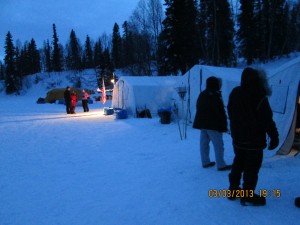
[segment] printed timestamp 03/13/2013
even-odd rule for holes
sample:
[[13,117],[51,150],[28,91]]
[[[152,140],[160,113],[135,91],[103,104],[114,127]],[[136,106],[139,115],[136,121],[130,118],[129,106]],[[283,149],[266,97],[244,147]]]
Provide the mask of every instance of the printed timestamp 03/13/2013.
[[[211,198],[228,198],[232,197],[239,198],[249,197],[250,198],[254,197],[254,190],[244,190],[242,189],[238,190],[220,189],[209,189],[208,193],[208,197]],[[274,197],[279,198],[281,195],[281,191],[278,189],[269,190],[265,189],[261,189],[259,190],[258,191],[258,196],[263,197]]]

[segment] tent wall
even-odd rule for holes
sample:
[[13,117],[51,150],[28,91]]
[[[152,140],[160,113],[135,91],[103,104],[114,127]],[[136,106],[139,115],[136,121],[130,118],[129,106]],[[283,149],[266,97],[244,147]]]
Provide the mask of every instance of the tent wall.
[[150,110],[151,115],[157,115],[158,109],[171,107],[172,103],[172,99],[175,91],[174,88],[176,82],[175,80],[179,77],[143,77],[120,77],[114,88],[113,92],[112,107],[117,107],[126,109],[129,115],[136,116],[136,110],[141,111],[146,108]]
[[[279,154],[287,154],[291,151],[295,130],[293,126],[293,122],[295,117],[296,101],[297,101],[300,75],[300,58],[291,61],[277,69],[267,72],[268,79],[272,89],[272,94],[269,98],[270,104],[273,111],[273,117],[276,123],[280,137],[279,136],[280,142],[276,152]],[[190,76],[190,88],[191,92],[190,99],[191,117],[193,122],[196,111],[196,103],[200,90],[204,90],[206,85],[206,79],[211,76],[214,76],[222,79],[222,95],[226,109],[227,107],[229,95],[232,89],[240,84],[240,79],[243,69],[238,69],[204,66],[197,65],[195,66],[183,76],[177,85],[186,86],[188,87],[189,74]],[[185,107],[188,107],[187,103],[188,95],[185,101]]]
[[[185,110],[188,106],[188,100],[190,97],[190,105],[191,117],[192,122],[196,113],[196,105],[197,99],[201,91],[205,90],[206,86],[206,81],[208,77],[213,76],[217,77],[222,79],[222,89],[221,89],[225,107],[227,106],[229,94],[234,87],[239,85],[240,81],[240,78],[242,70],[241,69],[225,68],[220,67],[204,66],[196,65],[188,72],[178,81],[177,86],[185,86],[188,88],[190,85],[190,96],[186,95],[185,102]],[[179,97],[177,97],[177,101],[181,101]]]
[[[233,88],[239,85],[242,72],[243,69],[239,69],[216,67],[196,65],[192,69],[182,76],[178,77],[121,77],[115,86],[113,96],[112,107],[126,108],[130,114],[135,115],[135,110],[147,107],[151,113],[156,114],[158,108],[174,106],[174,101],[178,108],[179,116],[188,119],[193,122],[196,111],[196,102],[201,90],[204,90],[206,86],[206,79],[211,76],[214,76],[222,79],[222,95],[224,102],[225,110],[227,107],[229,95]],[[292,147],[288,138],[293,139],[293,135],[294,129],[292,126],[295,113],[296,103],[298,95],[298,91],[300,75],[300,57],[299,57],[272,71],[267,71],[267,75],[271,86],[273,94],[269,98],[275,121],[279,131],[280,139],[279,147],[277,149],[279,154],[288,154]],[[186,87],[187,93],[183,102],[175,91],[177,87]]]
[[272,95],[270,98],[270,104],[274,114],[273,114],[279,133],[280,144],[277,153],[280,154],[288,154],[291,150],[295,133],[295,125],[294,125],[296,117],[296,106],[298,98],[298,91],[300,79],[300,58],[296,58],[298,59],[293,60],[279,68],[269,77],[269,82],[272,88]]

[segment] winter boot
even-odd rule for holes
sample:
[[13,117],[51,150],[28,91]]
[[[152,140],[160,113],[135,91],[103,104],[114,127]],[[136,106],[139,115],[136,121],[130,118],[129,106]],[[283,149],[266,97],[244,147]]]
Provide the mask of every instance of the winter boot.
[[203,168],[207,168],[212,167],[215,165],[215,162],[211,162],[205,165],[203,165]]
[[225,165],[224,167],[220,168],[218,168],[218,171],[224,171],[231,170],[232,166],[233,165]]
[[248,196],[241,198],[240,201],[241,205],[246,206],[262,206],[266,205],[266,200],[265,198],[258,195],[254,193],[252,197]]

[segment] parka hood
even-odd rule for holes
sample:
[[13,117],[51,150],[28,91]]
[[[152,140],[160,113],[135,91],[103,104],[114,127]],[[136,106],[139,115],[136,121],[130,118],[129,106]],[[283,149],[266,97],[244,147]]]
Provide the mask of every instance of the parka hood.
[[221,87],[221,83],[219,79],[213,76],[210,76],[212,77],[207,78],[206,83],[206,88],[209,89],[217,91],[219,91]]
[[259,78],[258,71],[252,68],[248,67],[243,70],[241,78],[241,86],[243,89],[252,90],[257,89],[259,86]]
[[263,70],[259,70],[248,67],[243,70],[241,78],[241,88],[256,95],[264,96],[268,96],[271,95],[271,89],[269,86],[266,74]]

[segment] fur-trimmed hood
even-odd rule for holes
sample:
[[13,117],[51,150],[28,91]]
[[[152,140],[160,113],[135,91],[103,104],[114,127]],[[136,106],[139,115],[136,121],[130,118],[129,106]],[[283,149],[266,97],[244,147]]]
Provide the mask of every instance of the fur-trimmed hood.
[[263,96],[267,96],[271,95],[271,89],[268,83],[267,77],[265,72],[266,71],[262,70],[255,69],[248,67],[243,70],[241,78],[241,85],[242,89],[243,89],[257,95]]

